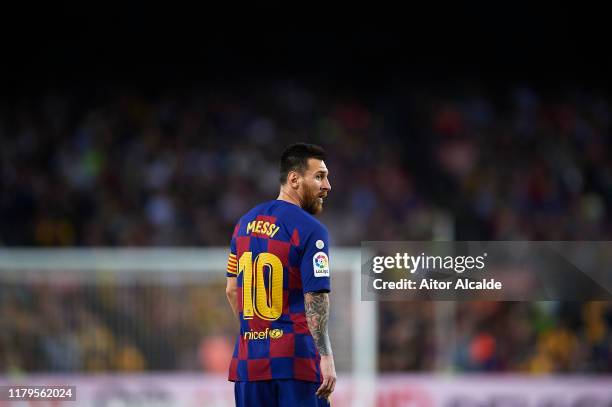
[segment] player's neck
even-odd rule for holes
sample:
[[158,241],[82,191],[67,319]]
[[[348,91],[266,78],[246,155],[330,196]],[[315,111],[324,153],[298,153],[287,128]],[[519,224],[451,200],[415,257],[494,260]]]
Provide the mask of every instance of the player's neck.
[[299,207],[301,207],[301,201],[297,192],[292,190],[288,191],[281,187],[277,200],[281,200],[295,205]]

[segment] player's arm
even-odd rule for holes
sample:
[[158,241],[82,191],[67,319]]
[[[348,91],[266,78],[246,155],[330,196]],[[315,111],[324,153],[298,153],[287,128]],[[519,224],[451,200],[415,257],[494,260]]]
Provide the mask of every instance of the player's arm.
[[237,296],[237,260],[235,252],[235,241],[233,237],[230,246],[230,253],[228,259],[226,274],[227,279],[226,288],[226,295],[229,303],[236,318],[239,319],[239,314]]
[[308,238],[304,243],[304,253],[300,267],[304,293],[305,313],[310,332],[321,358],[320,367],[322,382],[316,393],[320,398],[328,398],[333,391],[336,383],[336,373],[328,330],[329,311],[330,307],[329,294],[331,287],[328,245],[328,232],[324,226],[317,224]]
[[329,296],[328,292],[307,292],[305,295],[305,313],[308,325],[315,344],[321,356],[321,361],[320,365],[321,369],[322,381],[321,385],[317,391],[317,396],[324,398],[328,398],[334,390],[336,382],[336,373],[328,330],[329,308],[330,307]]
[[328,333],[329,303],[329,293],[324,293],[310,292],[305,294],[305,313],[309,328],[320,355],[323,356],[332,355],[331,344]]
[[237,277],[227,277],[226,291],[226,295],[229,303],[236,318],[239,318],[237,298]]

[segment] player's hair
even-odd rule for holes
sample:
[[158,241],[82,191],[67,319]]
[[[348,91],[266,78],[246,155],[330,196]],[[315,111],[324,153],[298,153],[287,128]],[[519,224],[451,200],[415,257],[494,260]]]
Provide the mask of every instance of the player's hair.
[[288,172],[292,171],[296,171],[302,174],[307,169],[309,157],[321,160],[326,160],[326,153],[323,148],[317,145],[305,143],[296,143],[288,146],[282,153],[280,161],[280,183],[284,185],[287,181]]

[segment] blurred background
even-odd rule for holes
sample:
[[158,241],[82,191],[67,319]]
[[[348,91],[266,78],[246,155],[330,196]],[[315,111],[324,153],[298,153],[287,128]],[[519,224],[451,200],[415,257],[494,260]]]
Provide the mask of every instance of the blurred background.
[[[3,57],[0,102],[0,308],[0,381],[76,379],[94,400],[99,379],[130,377],[137,388],[158,377],[199,394],[214,394],[215,405],[231,405],[232,387],[224,381],[237,328],[225,299],[223,266],[196,276],[169,267],[152,277],[143,269],[136,278],[125,278],[121,266],[86,265],[80,273],[67,258],[31,249],[67,249],[76,257],[91,248],[171,250],[169,257],[180,262],[183,248],[202,248],[205,262],[223,263],[222,255],[206,249],[227,247],[236,219],[257,203],[277,197],[278,155],[289,142],[309,141],[327,149],[332,189],[322,216],[335,248],[358,248],[362,240],[612,240],[612,94],[605,31],[596,16],[564,9],[538,10],[506,6],[497,11],[479,7],[398,15],[384,9],[359,17],[323,15],[277,18],[266,7],[240,17],[222,10],[155,9],[136,3],[114,10],[64,10],[36,16],[16,10]],[[492,405],[495,394],[474,392],[466,402],[452,397],[485,384],[494,390],[506,376],[519,397],[541,391],[564,395],[559,405],[608,406],[612,401],[612,304],[604,302],[405,302],[382,302],[374,306],[375,374],[395,384],[377,387],[374,406]],[[349,384],[357,357],[345,337],[355,317],[350,266],[344,266],[334,282],[332,325],[341,383],[338,405],[354,405]],[[41,270],[2,261],[25,247],[21,260],[44,254]],[[197,405],[173,399],[169,389],[166,405]],[[550,377],[559,379],[533,389],[529,384]],[[463,391],[438,382],[451,376]],[[124,405],[154,405],[146,402],[127,397]],[[444,396],[433,394],[429,386],[441,386]],[[543,402],[527,397],[524,406]]]

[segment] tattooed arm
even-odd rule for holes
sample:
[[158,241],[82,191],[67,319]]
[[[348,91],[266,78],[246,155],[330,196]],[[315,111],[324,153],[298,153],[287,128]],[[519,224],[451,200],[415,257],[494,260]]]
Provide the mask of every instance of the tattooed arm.
[[321,356],[332,354],[330,339],[329,338],[327,325],[329,313],[329,297],[328,293],[305,293],[305,312],[308,325],[316,346]]
[[321,385],[317,391],[317,396],[324,398],[328,398],[334,390],[336,379],[336,375],[332,351],[328,331],[329,303],[329,293],[305,293],[305,312],[308,325],[315,344],[321,356],[321,369],[322,381]]

